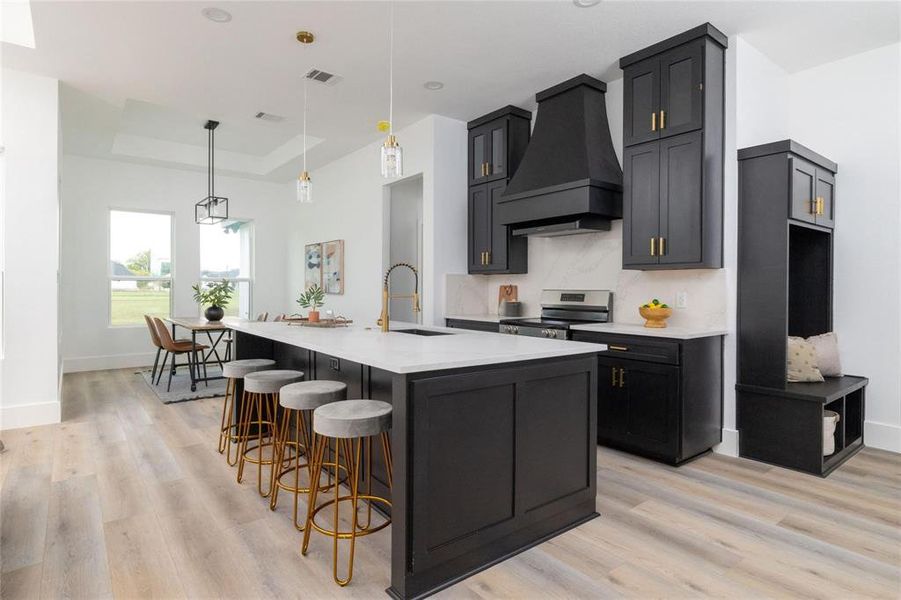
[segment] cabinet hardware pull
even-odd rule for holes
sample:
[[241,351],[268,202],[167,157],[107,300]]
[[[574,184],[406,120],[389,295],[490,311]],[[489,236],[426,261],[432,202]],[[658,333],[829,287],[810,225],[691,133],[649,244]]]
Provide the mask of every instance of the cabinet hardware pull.
[[611,367],[612,377],[612,381],[611,386],[616,388],[617,384],[617,368],[615,367]]
[[628,351],[628,347],[624,346],[612,345],[608,345],[608,349],[610,350],[621,351]]
[[490,176],[491,174],[491,164],[490,162],[486,162],[485,170],[486,172],[486,176]]
[[666,252],[665,247],[665,238],[660,236],[659,241],[659,255],[661,256],[665,255]]
[[660,114],[660,128],[661,130],[665,128],[665,111],[661,109]]
[[814,214],[814,216],[817,212],[817,203],[816,199],[811,199],[810,202],[810,211],[809,209],[810,214]]
[[624,368],[620,368],[619,370],[620,374],[619,383],[619,387],[622,388],[624,387],[624,372],[625,372]]
[[650,256],[656,256],[656,239],[657,238],[654,237],[650,238]]
[[490,265],[491,263],[491,251],[489,250],[487,251],[486,252],[486,265]]
[[822,215],[825,213],[824,206],[824,198],[822,197],[817,197],[816,201],[817,205],[817,215]]
[[651,125],[651,132],[656,131],[656,119],[657,115],[655,111],[653,114],[652,112]]

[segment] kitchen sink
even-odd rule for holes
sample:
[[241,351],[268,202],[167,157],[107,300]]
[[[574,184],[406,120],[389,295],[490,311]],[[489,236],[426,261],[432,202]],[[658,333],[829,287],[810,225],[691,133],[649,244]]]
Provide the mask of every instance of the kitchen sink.
[[453,335],[452,333],[440,331],[420,329],[405,329],[401,330],[394,330],[395,332],[428,337],[431,336],[436,336]]

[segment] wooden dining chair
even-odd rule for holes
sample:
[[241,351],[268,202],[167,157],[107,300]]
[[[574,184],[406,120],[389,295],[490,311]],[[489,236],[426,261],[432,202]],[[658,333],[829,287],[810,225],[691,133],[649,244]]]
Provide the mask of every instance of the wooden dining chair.
[[[158,375],[156,383],[158,384],[165,369],[166,363],[169,357],[172,357],[167,388],[167,393],[171,388],[172,373],[176,370],[178,366],[188,366],[193,380],[195,378],[195,369],[198,368],[198,358],[197,353],[207,349],[210,347],[203,344],[194,344],[190,341],[177,341],[173,339],[167,327],[163,321],[156,317],[152,317],[162,348],[166,351],[163,362]],[[187,359],[187,364],[178,365],[175,358],[180,355],[186,355]]]

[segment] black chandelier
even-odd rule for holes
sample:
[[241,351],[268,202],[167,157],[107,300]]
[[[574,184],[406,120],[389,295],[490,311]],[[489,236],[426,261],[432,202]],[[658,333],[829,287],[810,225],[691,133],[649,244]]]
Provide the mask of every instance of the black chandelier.
[[208,130],[208,193],[206,197],[195,205],[195,223],[200,224],[215,224],[228,219],[228,198],[216,196],[214,190],[214,131],[220,122],[209,119],[203,127]]

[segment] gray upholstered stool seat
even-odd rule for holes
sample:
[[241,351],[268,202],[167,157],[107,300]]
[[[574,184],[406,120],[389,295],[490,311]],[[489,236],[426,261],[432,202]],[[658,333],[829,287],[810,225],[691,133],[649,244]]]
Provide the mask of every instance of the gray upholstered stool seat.
[[283,386],[303,380],[304,375],[303,371],[276,369],[272,370],[259,371],[247,374],[244,378],[244,387],[245,391],[250,393],[273,394],[278,393]]
[[294,410],[312,410],[329,403],[345,400],[347,392],[347,385],[341,382],[324,380],[312,380],[293,383],[282,387],[280,391],[280,406]]
[[392,418],[392,405],[385,402],[363,399],[341,401],[334,402],[321,406],[314,411],[314,431],[318,434],[333,438],[353,438],[375,436],[390,429]]
[[276,361],[269,359],[244,359],[240,360],[234,360],[224,364],[222,370],[222,376],[226,378],[236,379],[240,379],[251,373],[266,370],[274,369],[276,365]]

